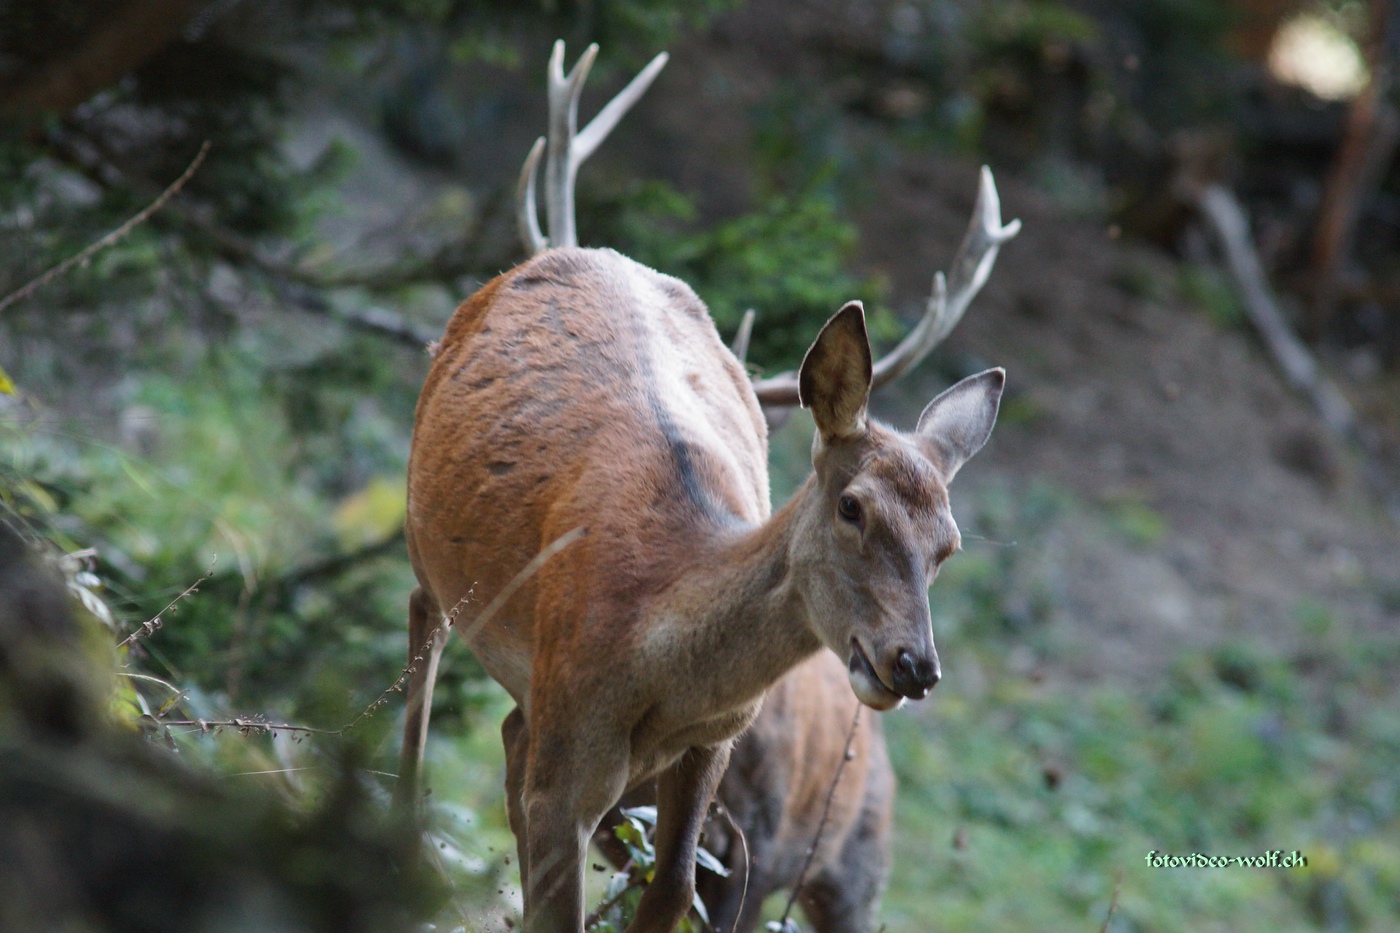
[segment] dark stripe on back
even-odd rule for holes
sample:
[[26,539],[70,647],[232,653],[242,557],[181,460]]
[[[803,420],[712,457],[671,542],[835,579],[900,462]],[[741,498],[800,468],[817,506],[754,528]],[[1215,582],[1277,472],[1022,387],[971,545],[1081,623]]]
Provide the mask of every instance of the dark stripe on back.
[[700,471],[700,461],[704,456],[704,450],[684,437],[648,381],[646,395],[649,408],[656,420],[658,429],[665,440],[674,466],[677,484],[698,517],[718,526],[728,526],[740,521],[739,517],[715,500],[704,481]]

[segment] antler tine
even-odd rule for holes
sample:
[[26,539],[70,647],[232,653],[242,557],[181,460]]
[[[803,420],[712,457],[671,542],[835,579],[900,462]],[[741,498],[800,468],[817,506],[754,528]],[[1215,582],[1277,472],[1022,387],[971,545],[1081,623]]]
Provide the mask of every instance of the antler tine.
[[606,138],[621,119],[644,94],[659,73],[669,61],[669,53],[662,52],[657,55],[606,105],[594,117],[583,130],[577,134],[570,155],[576,167],[589,157]]
[[546,137],[539,137],[533,145],[522,167],[517,187],[517,218],[518,232],[527,251],[532,255],[537,255],[548,248],[549,242],[543,235],[539,226],[536,203],[535,188],[537,169],[546,144]]
[[[1022,224],[1017,218],[1002,226],[999,197],[990,169],[983,165],[980,174],[979,195],[968,230],[952,263],[952,287],[950,292],[945,282],[942,290],[936,285],[930,303],[939,302],[939,324],[932,339],[932,346],[940,343],[956,325],[968,306],[987,281],[1000,247],[1019,233]],[[949,294],[953,297],[951,305],[946,301]]]
[[549,121],[545,200],[549,231],[548,246],[577,246],[574,210],[574,183],[579,166],[594,152],[629,109],[640,99],[669,58],[664,52],[655,57],[627,86],[606,105],[582,131],[577,130],[577,109],[583,86],[598,53],[598,45],[590,45],[567,76],[563,72],[564,43],[561,39],[554,44],[548,68]]
[[756,314],[755,309],[748,309],[744,314],[730,350],[741,364],[745,363]]
[[[1001,246],[1019,232],[1021,224],[1018,219],[1002,225],[999,198],[990,169],[983,165],[980,175],[979,193],[967,231],[953,260],[951,288],[942,272],[937,273],[924,315],[897,347],[873,366],[871,391],[897,379],[918,364],[952,331],[987,280]],[[799,404],[797,373],[790,372],[754,382],[754,388],[761,405],[766,408]]]
[[587,48],[572,71],[566,76],[563,71],[564,42],[560,39],[554,45],[548,67],[549,126],[548,133],[548,156],[546,168],[546,206],[550,244],[557,247],[578,245],[574,221],[574,176],[578,165],[570,158],[570,151],[577,127],[577,106],[583,83],[597,55],[598,47],[595,43]]

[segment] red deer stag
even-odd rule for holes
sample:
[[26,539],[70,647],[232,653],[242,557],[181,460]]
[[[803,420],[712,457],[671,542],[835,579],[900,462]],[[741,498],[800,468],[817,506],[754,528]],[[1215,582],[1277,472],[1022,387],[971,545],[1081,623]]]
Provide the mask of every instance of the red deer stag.
[[[545,241],[534,215],[534,177],[546,140],[533,147],[521,177],[521,228],[537,255],[491,281],[458,309],[439,347],[419,400],[408,473],[407,541],[418,584],[410,602],[410,684],[399,797],[414,801],[443,626],[451,616],[485,668],[518,704],[503,723],[509,820],[519,845],[527,933],[579,933],[585,848],[598,822],[626,790],[654,776],[658,785],[657,866],[629,931],[670,932],[692,904],[697,837],[736,736],[754,721],[768,687],[824,646],[847,659],[849,684],[862,703],[883,710],[926,695],[940,677],[926,592],[940,564],[960,546],[945,486],[991,434],[1005,375],[999,368],[967,378],[929,403],[912,433],[900,433],[866,417],[868,393],[914,366],[950,330],[987,278],[999,248],[1020,226],[1002,226],[995,190],[985,170],[973,223],[954,263],[952,287],[937,276],[926,316],[890,355],[873,364],[861,304],[851,301],[824,326],[797,372],[752,382],[721,340],[703,303],[688,286],[608,250],[578,249],[573,224],[573,182],[578,167],[642,93],[666,60],[660,55],[581,131],[576,130],[577,101],[596,46],[566,77],[561,43],[551,57],[546,209],[550,239]],[[815,421],[814,474],[780,511],[770,514],[763,405],[810,407]],[[486,607],[457,617],[469,596]]]

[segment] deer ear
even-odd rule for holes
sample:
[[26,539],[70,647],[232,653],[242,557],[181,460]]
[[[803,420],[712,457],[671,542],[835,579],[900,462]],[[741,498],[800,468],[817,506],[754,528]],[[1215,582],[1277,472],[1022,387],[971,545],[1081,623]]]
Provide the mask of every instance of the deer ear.
[[862,303],[851,300],[828,321],[805,356],[799,372],[799,400],[803,407],[810,408],[823,441],[856,434],[864,430],[866,422],[866,408],[872,376],[872,357],[867,335]]
[[920,440],[932,446],[943,469],[945,483],[951,480],[961,466],[984,445],[993,429],[1005,380],[1005,371],[999,367],[964,379],[945,391],[928,404],[919,418],[916,433]]

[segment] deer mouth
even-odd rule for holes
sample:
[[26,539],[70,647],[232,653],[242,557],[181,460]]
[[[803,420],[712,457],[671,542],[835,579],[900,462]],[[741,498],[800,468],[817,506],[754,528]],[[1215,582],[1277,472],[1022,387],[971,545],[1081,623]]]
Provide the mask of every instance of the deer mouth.
[[877,710],[890,710],[903,704],[905,698],[893,690],[883,682],[857,638],[851,637],[851,650],[848,661],[848,676],[853,692],[862,703]]

